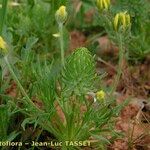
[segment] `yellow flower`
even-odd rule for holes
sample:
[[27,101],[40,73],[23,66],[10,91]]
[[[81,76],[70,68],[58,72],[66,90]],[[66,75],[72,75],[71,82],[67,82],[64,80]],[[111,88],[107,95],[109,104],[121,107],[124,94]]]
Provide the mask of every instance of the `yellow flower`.
[[104,10],[105,8],[107,11],[110,6],[110,0],[97,0],[97,6],[100,11]]
[[131,24],[130,20],[130,16],[131,15],[127,14],[126,10],[125,12],[121,12],[116,14],[114,18],[114,27],[116,31],[118,30],[119,26],[123,26],[122,27],[124,31],[128,26],[132,25]]
[[66,21],[68,14],[66,10],[66,7],[62,5],[63,6],[60,6],[58,10],[57,10],[55,14],[56,20],[58,23],[64,23]]
[[99,100],[104,100],[106,96],[106,93],[102,90],[98,91],[96,94],[96,98]]
[[7,45],[3,38],[0,36],[0,48],[2,53],[7,53]]

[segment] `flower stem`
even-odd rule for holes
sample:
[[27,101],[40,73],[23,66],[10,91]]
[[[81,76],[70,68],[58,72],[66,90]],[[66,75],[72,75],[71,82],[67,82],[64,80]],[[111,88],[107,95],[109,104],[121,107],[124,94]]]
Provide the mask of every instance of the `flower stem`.
[[61,23],[60,22],[59,27],[60,38],[60,42],[61,56],[61,60],[63,67],[64,65],[64,47],[63,34],[63,24]]
[[123,44],[122,35],[119,35],[119,60],[118,65],[117,74],[115,78],[115,80],[113,84],[113,86],[110,93],[110,96],[112,96],[112,95],[116,90],[117,87],[119,83],[120,77],[121,79],[122,71],[122,67],[124,55],[124,51]]
[[6,12],[7,8],[7,4],[8,0],[3,0],[2,3],[2,7],[0,19],[1,20],[0,23],[0,36],[2,33],[3,27],[5,19]]
[[41,111],[38,107],[35,106],[35,105],[29,97],[25,91],[23,87],[15,74],[7,58],[7,56],[5,56],[4,59],[7,66],[12,76],[16,82],[22,93],[26,99],[28,104],[29,104],[34,108],[36,108],[37,111],[37,109]]

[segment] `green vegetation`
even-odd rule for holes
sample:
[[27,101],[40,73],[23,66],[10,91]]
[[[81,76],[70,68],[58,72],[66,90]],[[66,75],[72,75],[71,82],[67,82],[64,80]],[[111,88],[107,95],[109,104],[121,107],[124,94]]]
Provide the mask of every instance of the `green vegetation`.
[[[85,146],[94,149],[107,149],[108,145],[112,144],[116,138],[124,136],[115,129],[115,122],[121,111],[128,101],[127,99],[118,106],[115,94],[124,70],[124,61],[128,64],[137,62],[141,63],[150,53],[149,42],[150,44],[149,31],[150,21],[149,17],[150,3],[146,0],[115,0],[114,2],[107,0],[81,0],[72,2],[68,0],[57,1],[55,0],[1,0],[0,17],[0,67],[0,142],[14,141],[24,143],[21,147],[15,149],[36,149],[36,145],[29,146],[33,141],[38,142],[42,141],[45,142],[51,141],[63,143],[59,147],[53,148],[67,150],[83,149],[84,145],[80,143],[66,145],[66,141],[76,142],[77,141],[83,141],[87,142]],[[106,73],[97,73],[96,60],[96,51],[99,47],[95,42],[95,38],[99,38],[106,34],[113,45],[117,46],[119,50],[117,57],[118,65],[113,84],[108,87],[101,84]],[[83,47],[78,47],[72,52],[69,51],[70,33],[73,30],[78,30],[85,33],[89,42]],[[85,12],[92,10],[93,18],[86,23]],[[11,95],[7,90],[14,85],[14,95]],[[1,149],[11,149],[11,147],[6,147],[2,146]],[[47,149],[53,146],[47,145]],[[34,134],[30,135],[32,129]],[[43,149],[39,145],[38,149]],[[26,146],[25,143],[31,143]]]

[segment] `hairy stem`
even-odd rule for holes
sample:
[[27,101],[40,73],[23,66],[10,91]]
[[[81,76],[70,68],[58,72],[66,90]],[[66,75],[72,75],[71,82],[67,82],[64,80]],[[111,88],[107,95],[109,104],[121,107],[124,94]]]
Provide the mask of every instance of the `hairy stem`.
[[37,107],[35,105],[29,97],[25,91],[23,87],[15,74],[7,58],[7,56],[5,56],[4,59],[7,66],[13,78],[16,82],[21,91],[21,92],[24,96],[26,99],[28,104],[29,104],[34,108],[37,110],[42,111]]
[[113,84],[113,86],[110,93],[110,96],[112,96],[112,95],[116,90],[117,87],[119,83],[120,77],[121,79],[122,71],[122,67],[124,55],[124,51],[123,44],[122,35],[119,35],[119,60],[118,65],[117,74],[115,78],[115,80]]
[[61,55],[61,60],[63,67],[64,65],[64,47],[63,34],[63,24],[60,23],[59,26],[60,39],[60,43]]

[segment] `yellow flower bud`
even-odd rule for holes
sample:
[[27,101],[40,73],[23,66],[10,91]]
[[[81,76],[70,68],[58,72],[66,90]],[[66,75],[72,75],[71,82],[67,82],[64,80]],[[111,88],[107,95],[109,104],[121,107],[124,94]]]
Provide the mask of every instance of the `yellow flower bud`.
[[105,9],[108,9],[108,4],[106,0],[104,0],[103,3]]
[[110,0],[106,0],[108,5],[109,7],[110,5]]
[[131,24],[131,19],[129,14],[126,15],[127,24],[131,25],[129,24]]
[[118,15],[117,13],[114,19],[114,27],[116,31],[118,27],[119,15],[119,13]]
[[97,0],[97,6],[100,11],[104,10],[105,8],[107,11],[110,6],[110,0]]
[[5,54],[7,53],[7,45],[3,38],[0,36],[0,48],[2,53]]
[[57,24],[61,23],[62,24],[66,21],[68,13],[67,14],[66,7],[62,5],[56,12],[55,15],[56,21],[59,23]]
[[106,96],[106,93],[102,90],[98,91],[96,94],[96,98],[99,100],[104,100]]
[[127,30],[125,29],[130,25],[131,25],[130,19],[130,15],[128,14],[126,13],[128,12],[120,12],[119,14],[118,12],[114,18],[114,27],[116,31],[118,30],[119,26],[122,26],[123,30]]
[[126,24],[126,15],[122,14],[121,13],[122,21],[122,25],[124,30],[125,30]]

